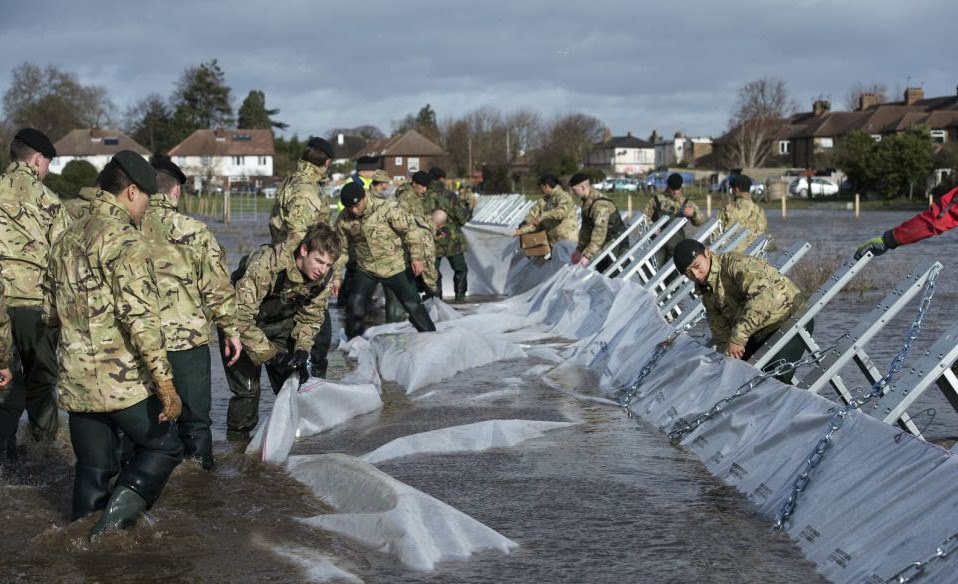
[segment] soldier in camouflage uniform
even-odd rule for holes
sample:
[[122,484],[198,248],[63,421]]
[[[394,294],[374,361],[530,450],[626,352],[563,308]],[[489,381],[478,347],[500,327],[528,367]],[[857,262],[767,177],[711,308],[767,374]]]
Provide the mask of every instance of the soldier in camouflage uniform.
[[0,393],[0,444],[6,443],[6,452],[16,455],[16,435],[21,415],[26,410],[34,440],[52,440],[58,427],[58,414],[54,390],[57,382],[56,333],[46,328],[41,319],[42,298],[41,285],[48,260],[51,245],[67,226],[59,198],[42,184],[56,150],[44,134],[31,127],[18,131],[10,146],[11,163],[0,179],[0,270],[6,290],[7,309],[12,325],[15,358],[20,362],[13,368],[19,372],[9,390]]
[[739,174],[733,179],[731,191],[733,199],[723,210],[719,218],[724,229],[728,229],[732,225],[737,223],[748,230],[748,236],[734,251],[743,252],[761,235],[767,231],[767,220],[764,210],[751,199],[751,188],[752,182],[749,176]]
[[[167,358],[159,310],[160,302],[153,274],[153,253],[138,228],[149,203],[149,195],[156,191],[155,171],[141,155],[127,150],[116,153],[97,179],[103,190],[98,192],[89,214],[69,227],[53,246],[44,286],[44,314],[51,326],[60,326],[59,380],[60,406],[69,413],[69,429],[76,462],[73,496],[73,518],[79,518],[106,507],[92,534],[129,525],[156,501],[170,474],[183,458],[183,446],[171,424],[180,414],[181,406]],[[134,457],[121,470],[117,450],[120,430],[134,445]]]
[[[335,152],[334,147],[324,138],[314,137],[308,141],[294,174],[286,178],[278,187],[270,222],[271,241],[273,246],[288,241],[294,246],[301,242],[308,229],[318,223],[331,224],[331,216],[328,197],[322,187]],[[311,352],[311,376],[326,378],[328,366],[328,353],[331,345],[332,331],[328,308],[323,308],[327,311]],[[238,274],[233,281],[238,280]]]
[[[434,179],[426,172],[416,171],[409,182],[403,184],[397,189],[396,198],[400,206],[413,216],[417,224],[422,230],[425,257],[434,259],[437,255],[435,251],[435,239],[433,235],[431,210],[427,208],[427,201],[426,196],[428,188]],[[438,275],[438,261],[432,262],[426,261],[423,274],[416,279],[419,290],[429,296],[436,294]]]
[[[346,182],[355,182],[359,184],[367,191],[371,191],[373,185],[372,178],[376,171],[381,165],[381,159],[377,157],[367,156],[360,156],[356,162],[356,170],[354,174],[347,178]],[[352,290],[352,277],[356,269],[356,259],[350,256],[345,266],[342,283],[342,289],[337,299],[338,306],[343,307]],[[343,211],[341,202],[339,206],[340,215]],[[387,320],[390,313],[387,309]]]
[[93,200],[100,189],[95,186],[93,187],[82,187],[75,198],[63,200],[62,205],[63,211],[66,216],[67,223],[71,224],[86,216],[91,210]]
[[354,280],[355,284],[347,301],[347,313],[345,317],[345,331],[348,339],[361,335],[365,327],[365,315],[372,294],[377,282],[392,289],[409,315],[411,322],[418,331],[435,331],[435,326],[421,302],[414,279],[424,272],[426,258],[423,234],[415,219],[395,202],[368,196],[358,183],[350,182],[345,185],[339,194],[345,209],[334,225],[344,250],[334,270],[333,294],[341,293],[339,276],[347,257],[346,250],[353,250],[357,264]]
[[[572,263],[585,267],[610,243],[625,232],[626,227],[614,202],[598,193],[591,185],[588,176],[583,173],[577,173],[572,176],[569,183],[573,194],[582,199],[582,224],[579,231],[579,241],[571,259]],[[607,255],[595,268],[599,273],[613,264],[613,259]],[[619,244],[615,251],[617,257],[628,250],[628,240]]]
[[[695,282],[696,291],[702,299],[716,350],[733,358],[746,360],[756,352],[799,307],[799,289],[785,276],[764,260],[735,252],[715,253],[696,240],[688,239],[677,244],[674,259],[676,270]],[[774,359],[798,360],[805,348],[798,335]],[[790,382],[791,373],[783,381]]]
[[[13,357],[12,351],[13,341],[9,316],[7,312],[5,293],[3,286],[2,279],[0,279],[0,391],[5,391],[11,382],[13,373],[12,375],[11,365]],[[7,445],[15,447],[17,443],[13,442]],[[7,455],[12,458],[16,455]]]
[[538,185],[544,196],[541,200],[537,201],[529,211],[520,227],[513,234],[517,236],[524,234],[545,230],[550,246],[554,246],[556,242],[563,240],[578,241],[578,222],[576,210],[577,206],[575,200],[559,186],[558,178],[551,174],[541,175],[538,181]]
[[[683,196],[682,191],[684,180],[680,174],[674,173],[667,177],[667,186],[663,193],[654,195],[645,208],[644,213],[649,222],[653,223],[663,216],[678,217],[685,217],[695,227],[703,225],[707,219],[704,214],[695,203]],[[675,246],[687,237],[685,227],[667,241],[665,245],[656,252],[655,258],[660,268],[674,255]]]
[[331,268],[342,253],[339,238],[328,224],[321,222],[311,226],[299,243],[287,242],[261,248],[250,255],[236,284],[237,322],[244,351],[234,366],[226,368],[226,376],[232,394],[227,413],[227,439],[245,441],[258,422],[261,368],[265,364],[273,393],[278,393],[289,375],[297,372],[301,385],[310,377],[309,360],[315,337],[328,319],[327,305],[332,289],[333,272]]
[[236,303],[234,290],[226,267],[225,251],[204,223],[178,213],[176,209],[186,177],[177,165],[167,159],[157,159],[153,165],[156,170],[157,192],[152,197],[141,228],[154,256],[154,271],[162,305],[160,310],[167,354],[172,370],[174,383],[182,400],[183,410],[178,422],[178,435],[184,444],[186,457],[194,458],[208,471],[214,464],[210,426],[211,422],[210,330],[211,320],[223,331],[224,343],[223,355],[228,367],[235,363],[241,351],[239,334],[235,321]]
[[435,237],[435,250],[436,296],[442,299],[442,279],[440,269],[441,258],[446,257],[453,271],[454,303],[464,303],[467,290],[468,269],[464,254],[467,248],[466,240],[461,228],[471,219],[471,212],[467,205],[460,201],[456,193],[446,188],[445,181],[446,173],[441,167],[432,167],[429,172],[432,179],[426,194],[426,206],[431,214],[435,209],[441,209],[446,212],[449,237]]

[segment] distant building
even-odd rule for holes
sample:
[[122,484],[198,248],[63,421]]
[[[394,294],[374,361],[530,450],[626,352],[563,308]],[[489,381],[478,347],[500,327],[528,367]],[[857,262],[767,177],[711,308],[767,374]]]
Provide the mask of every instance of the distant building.
[[383,170],[390,176],[396,178],[405,178],[409,177],[418,170],[427,170],[433,166],[445,167],[448,162],[448,153],[439,146],[426,138],[414,130],[409,130],[404,133],[387,139],[376,140],[368,144],[351,157],[355,160],[362,156],[382,157]]
[[675,166],[680,163],[685,163],[690,166],[695,166],[696,162],[708,156],[712,151],[712,139],[708,137],[688,137],[677,131],[672,139],[661,138],[655,142],[655,168]]
[[592,149],[588,154],[586,166],[597,168],[610,175],[635,175],[647,173],[655,168],[655,146],[649,142],[635,137],[629,132],[626,136],[614,137],[607,130],[603,141],[592,145]]
[[365,138],[358,136],[339,133],[335,138],[333,145],[335,153],[333,161],[333,164],[350,163],[356,156],[356,154],[366,146],[368,142]]
[[58,155],[50,164],[50,173],[61,174],[66,164],[73,160],[85,160],[94,166],[99,173],[115,154],[121,150],[131,150],[143,155],[147,160],[151,154],[149,150],[118,130],[110,129],[92,128],[94,129],[75,129],[54,144]]
[[245,187],[260,188],[273,174],[274,143],[271,129],[223,129],[197,130],[167,153],[193,182],[191,186],[196,190],[208,190],[214,187],[233,189]]

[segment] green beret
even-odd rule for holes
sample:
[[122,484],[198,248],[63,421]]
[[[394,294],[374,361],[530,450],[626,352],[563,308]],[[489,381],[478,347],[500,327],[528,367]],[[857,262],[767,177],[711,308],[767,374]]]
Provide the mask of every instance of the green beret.
[[156,171],[144,157],[130,150],[122,150],[114,155],[112,160],[140,190],[150,195],[154,194],[157,190],[156,179]]
[[186,183],[187,178],[178,165],[174,164],[169,158],[163,157],[155,159],[151,166],[158,172],[163,172],[174,178],[182,185]]

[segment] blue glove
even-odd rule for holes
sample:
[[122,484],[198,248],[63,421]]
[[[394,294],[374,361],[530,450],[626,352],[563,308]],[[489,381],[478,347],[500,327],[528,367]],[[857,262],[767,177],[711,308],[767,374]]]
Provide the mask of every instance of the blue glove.
[[858,247],[854,255],[854,260],[859,260],[866,253],[870,251],[875,256],[879,256],[886,252],[889,248],[884,239],[883,236],[879,235],[868,240]]

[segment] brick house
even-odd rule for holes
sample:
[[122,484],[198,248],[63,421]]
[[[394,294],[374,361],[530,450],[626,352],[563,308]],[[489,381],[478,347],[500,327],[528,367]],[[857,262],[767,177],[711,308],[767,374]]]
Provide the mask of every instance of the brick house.
[[388,175],[397,179],[410,177],[413,173],[419,170],[427,170],[434,166],[446,167],[448,160],[448,153],[439,146],[426,138],[414,130],[409,130],[404,133],[390,138],[372,141],[352,156],[353,161],[363,156],[382,157],[382,168]]

